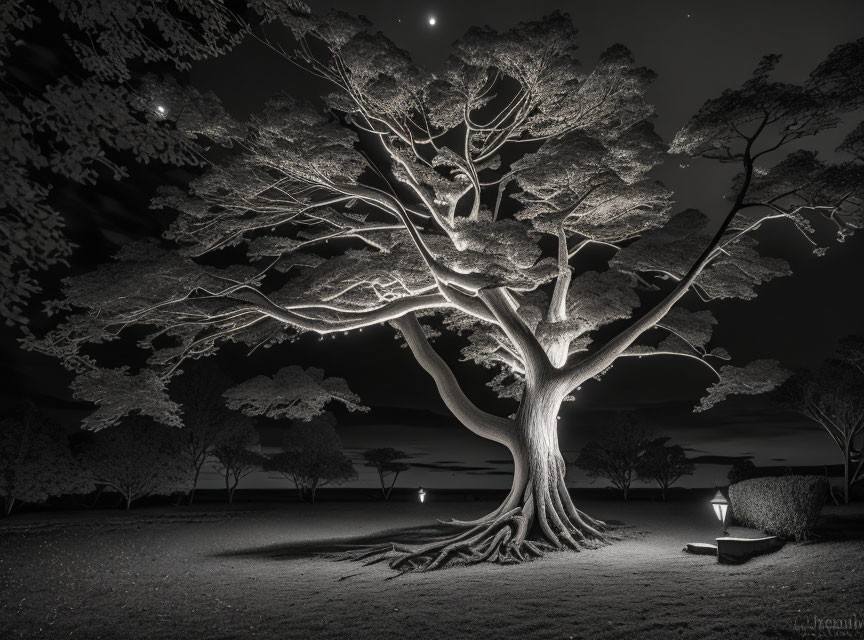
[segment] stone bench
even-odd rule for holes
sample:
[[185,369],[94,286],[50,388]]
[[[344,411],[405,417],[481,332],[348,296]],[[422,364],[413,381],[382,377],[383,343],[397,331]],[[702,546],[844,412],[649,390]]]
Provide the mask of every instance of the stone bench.
[[683,551],[693,554],[700,555],[711,555],[716,556],[718,552],[717,546],[709,543],[687,543]]
[[740,564],[756,556],[774,552],[783,547],[785,540],[776,536],[770,536],[761,538],[720,537],[716,539],[718,560],[720,563],[735,564]]

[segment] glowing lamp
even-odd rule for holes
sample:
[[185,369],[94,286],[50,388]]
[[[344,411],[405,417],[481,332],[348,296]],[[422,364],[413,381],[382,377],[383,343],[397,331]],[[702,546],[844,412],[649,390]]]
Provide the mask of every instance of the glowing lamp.
[[166,110],[165,111],[165,107],[161,105],[159,105],[158,107],[157,105],[157,110],[160,115],[164,115]]
[[714,497],[712,498],[711,503],[716,516],[721,523],[724,535],[728,535],[725,524],[725,520],[728,512],[729,502],[720,490],[718,489]]
[[435,26],[437,22],[436,18],[433,16],[429,18],[428,22],[430,26]]
[[420,502],[423,503],[425,500],[426,492],[421,486],[418,491],[418,497]]

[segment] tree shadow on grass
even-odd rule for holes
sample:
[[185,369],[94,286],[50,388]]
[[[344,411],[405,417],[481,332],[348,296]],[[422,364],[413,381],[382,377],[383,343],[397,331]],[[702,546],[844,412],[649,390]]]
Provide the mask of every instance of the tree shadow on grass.
[[[464,529],[441,523],[434,523],[411,527],[388,529],[364,535],[314,540],[289,541],[262,546],[231,550],[215,553],[210,557],[225,558],[254,558],[278,560],[306,559],[316,557],[337,560],[349,560],[352,552],[357,552],[367,548],[398,543],[405,544],[428,543],[447,538]],[[632,535],[627,525],[617,520],[606,520],[614,539],[622,539]]]
[[289,541],[256,547],[232,550],[216,553],[211,557],[234,558],[267,558],[275,560],[286,560],[316,557],[329,557],[335,559],[348,559],[350,552],[358,551],[364,548],[397,543],[409,544],[430,542],[450,536],[460,530],[453,525],[435,524],[384,530],[364,535],[314,540]]

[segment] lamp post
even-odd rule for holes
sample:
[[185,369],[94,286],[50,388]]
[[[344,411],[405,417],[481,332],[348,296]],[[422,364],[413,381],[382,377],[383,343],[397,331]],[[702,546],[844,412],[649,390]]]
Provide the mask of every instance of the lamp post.
[[418,495],[420,503],[424,503],[426,494],[425,490],[421,487],[420,487],[418,491]]
[[720,489],[719,488],[711,501],[712,506],[717,517],[720,521],[724,536],[728,536],[728,532],[726,529],[725,520],[728,512],[729,502]]

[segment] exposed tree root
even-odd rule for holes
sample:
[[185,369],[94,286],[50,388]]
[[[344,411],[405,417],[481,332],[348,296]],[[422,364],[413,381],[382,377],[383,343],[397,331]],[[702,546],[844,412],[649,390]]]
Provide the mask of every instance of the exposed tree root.
[[576,551],[597,548],[617,538],[609,533],[607,525],[585,514],[576,508],[562,483],[557,482],[538,484],[529,481],[522,496],[522,505],[504,510],[510,501],[506,500],[499,509],[478,520],[469,522],[451,521],[446,523],[466,528],[460,533],[421,544],[405,544],[395,543],[370,547],[347,554],[348,558],[368,564],[387,561],[390,567],[403,572],[432,570],[451,564],[469,565],[484,562],[514,564],[540,557],[550,551],[569,549]]

